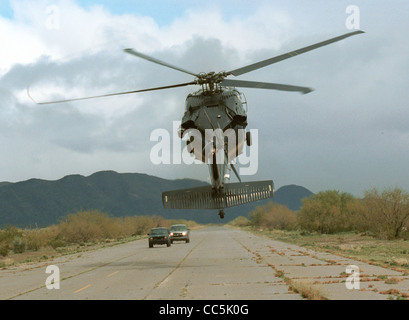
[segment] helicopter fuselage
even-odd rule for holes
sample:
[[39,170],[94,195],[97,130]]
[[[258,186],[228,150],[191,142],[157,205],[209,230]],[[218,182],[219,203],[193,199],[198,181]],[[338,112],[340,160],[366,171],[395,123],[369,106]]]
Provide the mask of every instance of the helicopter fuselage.
[[213,189],[218,192],[223,188],[226,178],[230,176],[225,174],[229,163],[242,153],[246,135],[245,130],[247,126],[247,103],[243,94],[234,88],[226,88],[220,87],[218,91],[209,91],[201,90],[188,95],[184,114],[181,125],[180,137],[184,137],[188,133],[188,138],[187,143],[189,152],[193,154],[195,158],[207,164],[209,168],[210,177]]

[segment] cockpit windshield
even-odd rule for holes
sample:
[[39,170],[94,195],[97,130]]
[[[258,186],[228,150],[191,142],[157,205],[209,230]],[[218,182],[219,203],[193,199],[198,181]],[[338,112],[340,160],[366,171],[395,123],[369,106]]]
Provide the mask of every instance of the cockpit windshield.
[[245,93],[239,92],[238,93],[238,97],[240,101],[243,104],[241,105],[246,105],[246,112],[248,111],[248,107],[246,98],[244,94]]

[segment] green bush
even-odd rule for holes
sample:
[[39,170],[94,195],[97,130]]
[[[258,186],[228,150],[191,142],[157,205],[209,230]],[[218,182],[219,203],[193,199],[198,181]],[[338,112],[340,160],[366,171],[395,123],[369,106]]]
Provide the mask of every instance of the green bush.
[[383,239],[390,239],[405,238],[409,237],[409,193],[405,192],[398,188],[384,189],[381,193],[376,189],[366,191],[364,199],[357,199],[347,193],[341,193],[338,191],[327,191],[321,192],[307,199],[303,200],[303,205],[298,216],[298,223],[300,228],[305,231],[331,234],[336,232],[351,231],[368,232],[378,238]]
[[300,228],[307,231],[329,234],[346,231],[350,231],[356,228],[357,203],[355,198],[350,194],[337,191],[324,191],[303,200],[303,205],[298,216],[298,224]]

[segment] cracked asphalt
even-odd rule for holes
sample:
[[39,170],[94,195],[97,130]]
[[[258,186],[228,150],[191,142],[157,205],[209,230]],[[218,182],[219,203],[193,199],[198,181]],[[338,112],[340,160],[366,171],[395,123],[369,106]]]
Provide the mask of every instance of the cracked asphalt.
[[[187,244],[183,242],[174,242],[170,248],[160,245],[150,249],[146,239],[79,254],[70,255],[46,262],[26,265],[0,270],[0,299],[47,300],[84,300],[88,299],[137,300],[301,300],[309,297],[295,290],[301,283],[309,291],[314,290],[323,298],[331,300],[380,300],[409,297],[409,277],[402,273],[354,260],[331,254],[317,252],[294,245],[260,237],[251,233],[227,227],[207,227],[202,229],[191,231],[191,242]],[[58,280],[59,289],[47,289],[46,280],[51,276]],[[45,273],[48,265],[56,266],[59,273]]]

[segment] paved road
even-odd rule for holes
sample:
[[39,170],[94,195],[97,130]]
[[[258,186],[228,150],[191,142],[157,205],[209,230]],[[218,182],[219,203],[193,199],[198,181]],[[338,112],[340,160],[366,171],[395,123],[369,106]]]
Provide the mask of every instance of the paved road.
[[[189,244],[175,242],[171,247],[159,246],[149,249],[147,239],[137,241],[95,251],[63,257],[49,262],[0,271],[0,299],[77,299],[81,300],[88,299],[185,300],[270,300],[274,299],[289,300],[305,299],[300,295],[289,290],[289,283],[300,282],[308,282],[308,286],[317,288],[328,299],[386,299],[394,294],[409,293],[409,278],[401,273],[328,254],[310,251],[303,248],[259,237],[247,232],[224,227],[210,227],[191,232],[191,240]],[[346,269],[350,265],[359,266],[360,278],[359,289],[348,289],[346,285],[347,276]],[[60,275],[59,289],[46,289],[46,278],[57,275],[54,269],[46,274],[47,265],[53,265],[58,267]],[[392,284],[385,282],[385,277],[395,279]],[[386,290],[396,290],[386,294]]]

